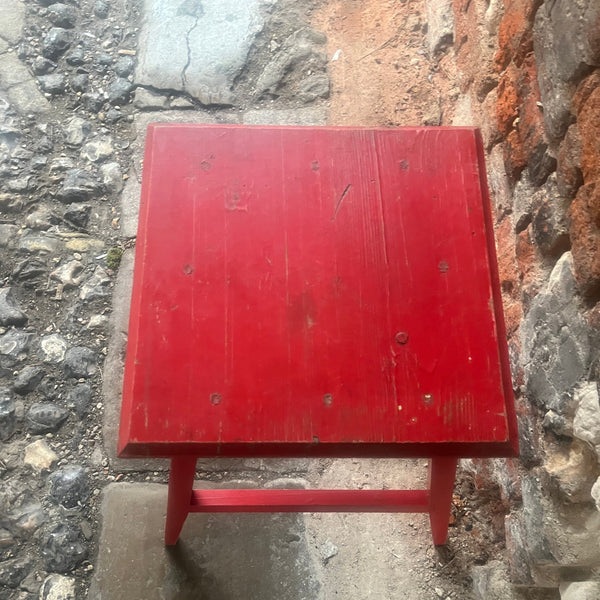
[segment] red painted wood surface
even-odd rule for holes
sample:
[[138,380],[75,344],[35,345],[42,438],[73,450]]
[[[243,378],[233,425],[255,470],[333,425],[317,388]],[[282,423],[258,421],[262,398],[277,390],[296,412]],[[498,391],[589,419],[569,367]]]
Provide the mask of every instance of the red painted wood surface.
[[190,508],[190,512],[341,512],[428,512],[430,503],[428,490],[322,490],[290,489],[284,490],[222,489],[220,490],[193,490]]
[[121,456],[214,456],[424,456],[447,454],[470,456],[513,455],[518,446],[484,166],[478,132],[465,128],[432,128],[388,130],[171,125],[157,124],[148,130],[125,376],[119,447]]

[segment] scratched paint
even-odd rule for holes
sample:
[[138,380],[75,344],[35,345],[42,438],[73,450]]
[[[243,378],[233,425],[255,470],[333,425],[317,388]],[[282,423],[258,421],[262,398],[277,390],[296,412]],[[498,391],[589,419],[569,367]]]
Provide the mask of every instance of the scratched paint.
[[199,454],[246,455],[400,455],[454,451],[464,455],[511,454],[514,449],[514,416],[504,342],[498,330],[502,318],[478,136],[473,130],[436,128],[384,130],[155,125],[148,136],[125,381],[120,447],[127,455],[183,447]]

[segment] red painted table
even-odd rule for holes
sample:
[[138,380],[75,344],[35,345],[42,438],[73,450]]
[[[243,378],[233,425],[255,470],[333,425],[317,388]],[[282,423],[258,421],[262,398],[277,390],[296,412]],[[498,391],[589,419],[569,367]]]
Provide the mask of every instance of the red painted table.
[[[481,141],[477,130],[465,128],[378,129],[209,126],[154,124],[148,129],[118,449],[121,457],[171,457],[166,544],[175,543],[189,511],[429,511],[435,544],[445,543],[457,457],[514,456],[517,452],[517,433]],[[428,490],[191,490],[197,457],[431,457],[430,482]]]

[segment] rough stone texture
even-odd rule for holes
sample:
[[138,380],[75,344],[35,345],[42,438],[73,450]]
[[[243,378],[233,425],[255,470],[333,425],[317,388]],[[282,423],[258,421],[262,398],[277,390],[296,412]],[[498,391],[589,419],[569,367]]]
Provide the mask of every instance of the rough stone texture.
[[[134,83],[161,89],[185,91],[195,97],[204,104],[231,104],[235,101],[232,89],[235,79],[242,69],[255,36],[263,27],[263,18],[258,0],[239,1],[235,0],[205,0],[201,2],[185,1],[145,0],[145,18],[140,35],[140,48]],[[182,39],[188,40],[186,44],[181,43]]]
[[544,109],[543,114],[548,136],[553,140],[561,140],[573,118],[571,111],[571,100],[574,90],[574,85],[565,81],[558,76],[559,66],[563,60],[555,43],[554,34],[555,21],[549,17],[549,3],[545,3],[536,14],[533,39],[536,60],[538,67],[538,77],[541,99]]
[[21,0],[3,0],[0,4],[0,37],[11,45],[16,45],[20,39],[25,17],[25,6]]
[[76,600],[76,596],[75,579],[70,577],[54,574],[47,576],[41,587],[39,600]]
[[66,573],[71,571],[79,565],[87,556],[87,549],[83,541],[83,536],[80,527],[72,523],[60,524],[53,528],[45,538],[42,548],[42,557],[47,569],[52,572],[62,573]]
[[38,434],[54,432],[61,427],[68,417],[68,411],[63,408],[51,403],[46,402],[44,403],[36,403],[32,404],[27,413],[27,425],[29,430],[33,433]]
[[[581,168],[585,184],[596,181],[600,178],[600,148],[598,144],[600,133],[600,69],[583,81],[578,87],[574,100],[574,104],[581,141]],[[597,217],[599,211],[595,211]]]
[[571,223],[570,228],[570,235],[575,274],[580,291],[587,297],[596,297],[600,290],[600,224],[595,216],[600,206],[600,182],[594,182],[580,187],[577,194],[570,207],[569,214]]
[[16,426],[16,408],[15,403],[8,389],[6,388],[0,388],[0,441],[6,441],[13,433]]
[[579,314],[574,297],[575,291],[575,282],[573,272],[573,261],[571,254],[567,252],[557,262],[551,274],[545,290],[535,297],[521,327],[522,360],[525,374],[528,395],[537,405],[553,410],[559,414],[565,414],[572,399],[573,388],[585,374],[588,365],[590,348],[586,323]]
[[[301,28],[286,38],[275,56],[265,67],[255,84],[255,96],[260,97],[264,94],[269,94],[273,96],[278,96],[278,90],[286,74],[295,66],[305,61],[314,60],[319,64],[324,62],[324,45],[327,39],[324,35],[309,28]],[[321,75],[316,74],[312,77],[317,77],[320,84],[313,92],[312,98],[303,98],[306,102],[328,94],[329,88],[328,80],[325,85]],[[310,78],[304,80],[297,92],[298,96],[310,91]],[[302,85],[308,85],[308,89],[303,89]]]
[[598,390],[598,384],[595,382],[586,382],[576,388],[574,397],[576,408],[575,416],[573,424],[573,434],[578,438],[595,446],[600,445],[600,400]]
[[560,600],[597,600],[600,596],[600,582],[596,581],[587,581],[583,582],[574,582],[562,584],[560,587]]
[[532,34],[533,20],[537,8],[542,0],[513,0],[505,3],[505,9],[498,30],[498,43],[499,49],[495,58],[496,70],[503,71],[512,60],[519,67],[533,49],[533,38]]
[[568,129],[565,136],[560,145],[557,160],[557,180],[558,190],[561,195],[567,199],[572,199],[583,182],[583,177],[581,168],[582,145],[578,125],[573,123]]
[[591,488],[600,473],[595,453],[586,444],[574,439],[566,448],[547,449],[546,462],[544,466],[546,471],[555,481],[564,498],[572,502],[589,502],[591,498]]
[[559,0],[555,2],[545,2],[540,10],[550,19],[551,25],[551,42],[558,57],[556,75],[563,81],[568,82],[578,80],[594,67],[600,66],[600,7],[595,0]]
[[427,43],[430,54],[434,55],[441,51],[452,44],[454,32],[454,23],[453,4],[452,0],[430,0],[426,2],[426,12],[428,28],[427,33]]
[[84,469],[79,466],[67,466],[53,473],[49,478],[51,485],[50,495],[54,500],[62,505],[66,508],[73,508],[82,503],[86,500],[89,494],[89,490],[87,476]]
[[548,178],[545,184],[534,193],[532,200],[533,215],[532,220],[532,226],[535,243],[542,254],[550,256],[558,256],[570,248],[570,241],[566,216],[567,207],[564,199],[559,192],[554,174]]
[[9,287],[4,288],[0,288],[0,325],[8,326],[12,325],[19,326],[23,326],[27,321],[27,317],[20,307],[14,293],[13,289]]
[[39,472],[50,469],[58,459],[58,456],[48,446],[44,440],[38,440],[25,447],[24,464],[31,466],[35,470]]
[[473,589],[475,596],[477,600],[509,600],[516,599],[513,586],[509,579],[508,570],[506,564],[499,560],[489,561],[485,566],[477,566],[472,569]]
[[600,511],[600,476],[593,485],[591,489],[591,495],[595,503],[597,509]]

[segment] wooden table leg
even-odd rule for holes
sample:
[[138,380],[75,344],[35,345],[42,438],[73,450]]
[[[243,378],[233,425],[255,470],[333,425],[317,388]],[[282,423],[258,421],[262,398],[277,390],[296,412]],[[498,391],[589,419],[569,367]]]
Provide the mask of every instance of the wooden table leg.
[[429,484],[430,502],[429,506],[430,520],[434,544],[437,545],[442,545],[446,543],[452,500],[452,496],[454,485],[458,459],[454,457],[436,457],[431,459],[430,463]]
[[165,533],[165,545],[174,545],[177,541],[183,525],[190,510],[192,497],[192,493],[196,464],[196,457],[183,456],[171,458],[171,464],[169,480],[167,510]]

